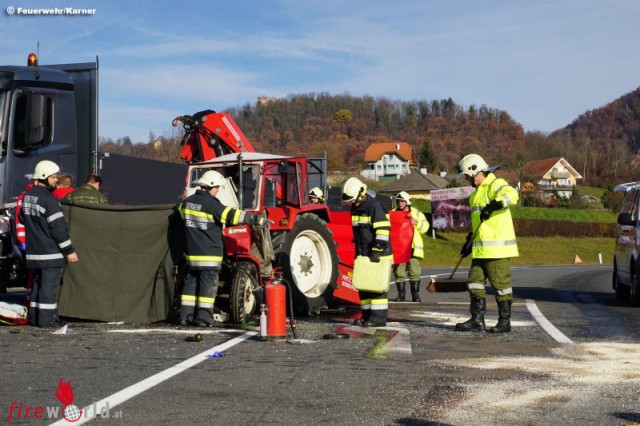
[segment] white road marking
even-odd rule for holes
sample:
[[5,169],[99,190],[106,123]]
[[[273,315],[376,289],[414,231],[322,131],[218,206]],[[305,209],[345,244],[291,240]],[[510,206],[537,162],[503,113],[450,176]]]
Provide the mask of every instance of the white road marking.
[[212,334],[235,333],[243,332],[245,330],[225,329],[217,329],[211,330],[204,328],[178,329],[156,328],[147,328],[143,329],[119,329],[107,330],[108,332],[117,333],[146,334],[156,333],[175,334]]
[[[445,325],[454,326],[458,323],[466,321],[468,318],[468,313],[462,316],[458,313],[446,312],[422,311],[414,311],[411,315],[412,318],[422,318],[427,321],[440,323]],[[539,324],[532,320],[516,319],[512,315],[511,322],[512,326],[517,327],[535,327]]]
[[208,356],[212,355],[216,352],[221,352],[230,348],[259,333],[251,331],[207,350],[170,368],[141,381],[109,396],[93,404],[83,408],[83,416],[77,421],[73,422],[69,422],[64,418],[51,425],[62,425],[67,424],[80,425],[93,419],[101,413],[94,412],[94,410],[99,410],[106,406],[107,402],[110,410],[119,405],[149,389],[175,376],[208,359]]
[[398,353],[406,355],[412,355],[411,343],[410,338],[410,332],[407,328],[399,327],[384,327],[384,329],[398,331],[398,333],[384,346],[380,352],[386,354],[394,353]]
[[534,318],[547,333],[558,342],[564,344],[573,344],[574,342],[565,335],[552,324],[541,312],[534,301],[530,299],[526,299],[526,304],[527,308],[531,314]]
[[370,335],[375,333],[376,330],[386,330],[395,331],[398,333],[393,337],[377,352],[382,355],[397,354],[412,355],[410,334],[410,330],[404,327],[400,326],[400,323],[394,322],[390,322],[384,327],[379,327],[371,328],[356,326],[350,326],[346,328],[357,332]]

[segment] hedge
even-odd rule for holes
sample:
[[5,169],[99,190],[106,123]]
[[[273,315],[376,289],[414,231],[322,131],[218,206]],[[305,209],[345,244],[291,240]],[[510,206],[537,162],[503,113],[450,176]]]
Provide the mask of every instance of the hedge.
[[613,223],[575,222],[556,220],[535,219],[513,218],[516,236],[534,236],[539,237],[556,236],[579,237],[617,237],[617,224]]

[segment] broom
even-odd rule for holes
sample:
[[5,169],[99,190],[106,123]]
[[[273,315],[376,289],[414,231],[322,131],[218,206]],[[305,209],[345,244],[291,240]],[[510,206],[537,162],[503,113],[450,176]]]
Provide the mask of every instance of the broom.
[[[436,281],[436,279],[432,277],[427,287],[427,292],[463,292],[468,291],[467,280],[454,280],[453,277],[465,256],[461,255],[453,270],[447,279],[442,281]],[[463,252],[467,245],[467,244],[471,245],[476,237],[481,226],[484,221],[481,221],[469,240],[464,243]]]

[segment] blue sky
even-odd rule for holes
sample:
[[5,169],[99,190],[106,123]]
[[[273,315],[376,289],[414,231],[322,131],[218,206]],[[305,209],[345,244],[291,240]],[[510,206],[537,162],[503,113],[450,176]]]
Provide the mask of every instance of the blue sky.
[[[175,133],[170,124],[175,116],[207,109],[221,110],[255,102],[258,96],[285,97],[290,94],[327,92],[333,94],[367,95],[395,100],[429,100],[449,98],[466,107],[473,104],[506,110],[527,130],[549,132],[565,126],[585,111],[603,106],[640,86],[640,56],[637,49],[640,38],[640,2],[635,0],[493,0],[426,0],[422,1],[336,0],[135,1],[49,0],[3,0],[0,21],[0,65],[22,64],[40,41],[40,64],[86,62],[100,57],[100,135],[114,139],[127,135],[137,142],[148,142],[150,132],[167,136]],[[26,8],[65,7],[97,9],[93,16],[28,16],[6,13],[9,6]]]

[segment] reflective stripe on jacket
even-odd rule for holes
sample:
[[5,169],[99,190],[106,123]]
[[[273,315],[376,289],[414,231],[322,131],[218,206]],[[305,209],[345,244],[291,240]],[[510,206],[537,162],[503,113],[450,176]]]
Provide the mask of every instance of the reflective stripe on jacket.
[[351,214],[354,237],[356,247],[356,256],[360,255],[369,256],[374,245],[383,248],[381,258],[392,258],[391,244],[390,239],[390,223],[386,210],[379,202],[368,194],[359,206],[352,205],[351,210]]
[[52,268],[66,265],[65,256],[75,251],[71,243],[66,222],[59,202],[51,193],[52,188],[40,186],[34,186],[25,193],[19,215],[20,222],[24,224],[26,237],[28,244],[26,248],[26,267],[31,268]]
[[517,191],[503,179],[498,179],[493,173],[489,173],[482,183],[470,196],[469,202],[472,212],[472,229],[476,230],[480,224],[480,211],[493,200],[497,200],[501,202],[504,208],[494,212],[489,219],[483,223],[473,242],[473,258],[488,258],[492,259],[517,257],[519,255],[513,223],[509,207],[516,204],[519,198]]
[[202,190],[197,190],[194,194],[188,197],[179,205],[178,209],[185,223],[186,235],[186,259],[189,266],[194,269],[221,269],[223,257],[223,244],[222,225],[237,225],[245,222],[246,213],[223,205],[217,198]]

